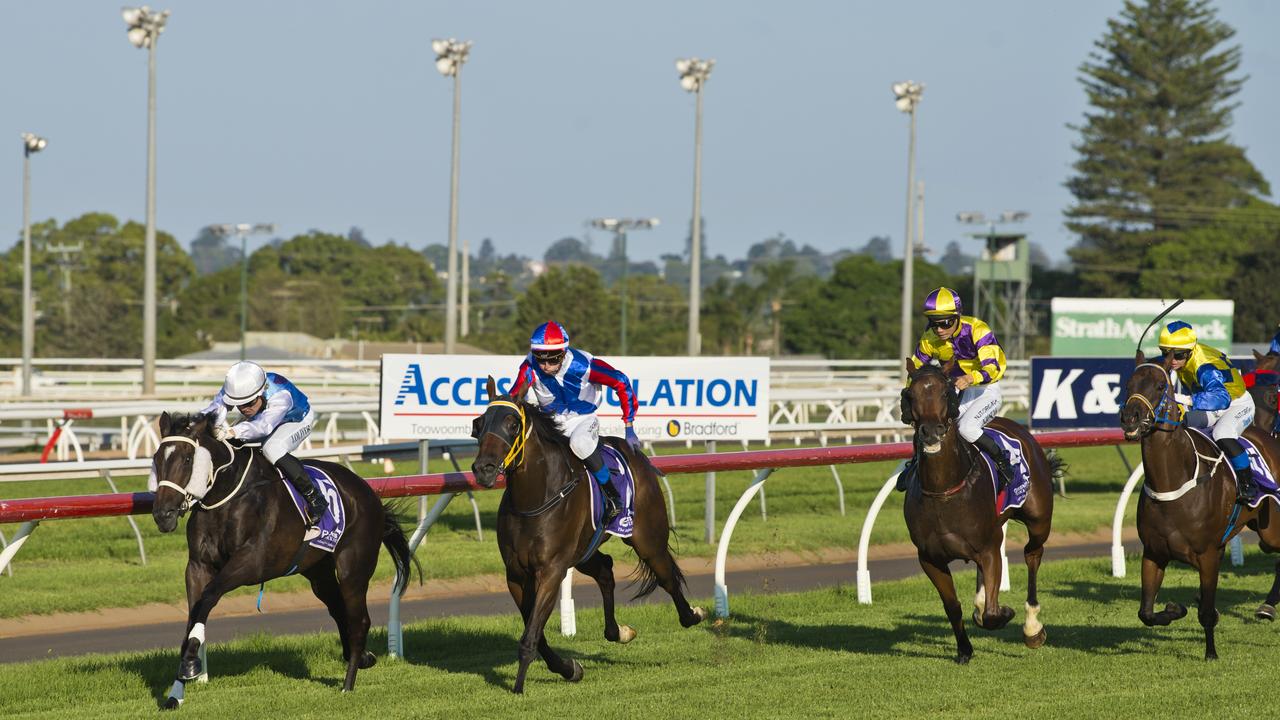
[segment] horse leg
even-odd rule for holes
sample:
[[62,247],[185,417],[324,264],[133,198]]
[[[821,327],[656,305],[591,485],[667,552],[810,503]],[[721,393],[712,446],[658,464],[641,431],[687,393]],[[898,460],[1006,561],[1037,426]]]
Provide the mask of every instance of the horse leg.
[[1154,602],[1163,580],[1167,559],[1157,559],[1144,550],[1141,579],[1141,603],[1138,615],[1145,626],[1168,625],[1173,621],[1184,617],[1187,613],[1186,608],[1180,604],[1171,602],[1167,603],[1164,610],[1154,613]]
[[976,559],[982,573],[985,602],[980,615],[976,607],[973,618],[976,625],[987,630],[997,630],[1004,627],[1014,617],[1014,612],[1010,607],[999,605],[999,586],[1001,575],[999,544],[997,543],[981,553]]
[[957,654],[954,661],[960,664],[967,664],[972,657],[973,649],[964,628],[963,615],[957,596],[954,581],[948,567],[944,564],[940,565],[935,564],[921,553],[918,558],[922,568],[934,585],[941,599],[948,619],[951,623],[957,646]]
[[[190,605],[188,625],[188,636],[185,642],[177,680],[184,681],[194,680],[204,672],[198,652],[205,641],[205,629],[209,614],[223,595],[233,589],[250,583],[256,576],[256,559],[251,559],[249,553],[242,553],[232,557],[228,563],[205,583],[197,598]],[[188,593],[192,597],[193,585],[189,562]],[[203,571],[198,571],[194,579],[197,584],[203,580]]]
[[367,649],[367,638],[371,623],[367,606],[368,584],[378,560],[382,523],[378,522],[370,536],[334,554],[334,564],[336,568],[336,579],[345,616],[341,621],[336,619],[341,628],[345,623],[345,634],[347,641],[344,645],[344,657],[347,661],[347,670],[342,691],[347,692],[353,691],[357,671],[371,667],[376,663],[376,656]]
[[986,597],[983,579],[983,574],[981,566],[976,566],[975,582],[976,586],[975,591],[974,603],[975,611],[975,620],[985,612]]
[[1216,590],[1219,578],[1219,568],[1223,554],[1218,551],[1210,551],[1200,556],[1197,564],[1199,572],[1200,586],[1198,618],[1205,632],[1205,660],[1216,660],[1215,628],[1220,615],[1216,609]]
[[525,618],[526,626],[520,642],[518,655],[519,665],[513,693],[523,693],[525,677],[536,652],[542,656],[548,668],[572,682],[581,680],[584,670],[576,660],[565,661],[552,651],[544,636],[544,627],[558,599],[560,582],[564,576],[566,567],[540,568],[534,575],[532,594],[525,587],[525,599],[528,606],[528,612]]
[[346,612],[339,584],[336,577],[336,567],[329,557],[300,573],[310,581],[313,593],[325,606],[337,626],[342,647],[342,656],[345,662],[350,656],[350,644],[345,622]]
[[636,631],[629,626],[619,626],[616,621],[615,612],[613,561],[611,556],[597,551],[587,560],[576,567],[579,571],[595,580],[601,592],[604,614],[604,635],[607,640],[626,644],[636,637]]
[[1045,642],[1047,635],[1042,624],[1038,619],[1040,609],[1037,593],[1037,577],[1043,554],[1043,537],[1039,537],[1033,533],[1029,533],[1031,538],[1024,548],[1024,557],[1028,570],[1028,583],[1026,604],[1025,608],[1026,612],[1023,629],[1024,642],[1027,647],[1034,649],[1042,646]]
[[[684,595],[683,590],[684,576],[666,544],[666,534],[662,535],[660,540],[641,537],[638,523],[637,530],[633,536],[631,544],[642,563],[651,571],[659,586],[670,595],[677,610],[681,626],[687,628],[696,625],[707,617],[707,612],[701,607],[691,607]],[[642,589],[639,595],[644,595],[647,591]]]
[[[180,665],[178,675],[161,709],[169,710],[177,709],[184,700],[184,683],[202,674],[202,668],[189,677],[185,667],[188,648],[196,634],[203,643],[203,625],[198,634],[193,632],[194,623],[191,615],[197,601],[202,595],[213,576],[212,570],[204,565],[189,559],[185,575],[186,588],[189,608],[189,616],[180,650]],[[197,645],[194,654],[198,663],[199,644]]]
[[1270,591],[1267,596],[1265,602],[1258,609],[1255,614],[1256,619],[1272,621],[1276,618],[1276,606],[1280,599],[1280,561],[1276,561],[1273,584]]

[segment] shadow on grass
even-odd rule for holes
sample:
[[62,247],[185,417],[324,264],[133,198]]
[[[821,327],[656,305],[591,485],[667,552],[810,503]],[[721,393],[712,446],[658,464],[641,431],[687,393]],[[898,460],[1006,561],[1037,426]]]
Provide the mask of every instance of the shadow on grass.
[[[514,682],[519,638],[516,634],[433,626],[425,628],[406,628],[404,632],[404,658],[408,663],[450,673],[466,673],[478,676],[490,685],[510,691]],[[597,653],[584,653],[566,649],[555,641],[561,637],[554,631],[549,631],[546,636],[553,650],[561,657],[596,666],[622,664],[628,662]],[[531,684],[565,682],[561,676],[550,672],[540,658],[531,663],[526,680],[526,688]],[[598,642],[602,645],[608,642],[601,638]]]

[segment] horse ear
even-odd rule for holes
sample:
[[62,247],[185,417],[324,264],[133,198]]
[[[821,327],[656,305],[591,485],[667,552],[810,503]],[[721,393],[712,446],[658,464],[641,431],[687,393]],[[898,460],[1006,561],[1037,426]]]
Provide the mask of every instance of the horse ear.
[[1135,367],[1144,364],[1146,361],[1145,355],[1141,349],[1137,349],[1135,357]]
[[908,374],[909,375],[913,374],[916,369],[912,360],[912,358],[905,358],[905,368]]
[[171,419],[169,414],[166,410],[159,418],[158,421],[161,437],[169,435],[169,430],[171,426]]
[[1255,349],[1252,352],[1254,356],[1256,362],[1259,363],[1263,362],[1266,356]]
[[495,380],[491,374],[487,378],[486,389],[490,400],[496,399],[498,396]]

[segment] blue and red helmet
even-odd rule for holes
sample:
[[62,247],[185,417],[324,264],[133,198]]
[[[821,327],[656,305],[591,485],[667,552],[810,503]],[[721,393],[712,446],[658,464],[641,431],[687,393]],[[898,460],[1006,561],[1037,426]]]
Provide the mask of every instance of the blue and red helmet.
[[561,324],[555,321],[547,321],[536,328],[530,337],[530,349],[534,351],[563,351],[569,346],[569,334]]

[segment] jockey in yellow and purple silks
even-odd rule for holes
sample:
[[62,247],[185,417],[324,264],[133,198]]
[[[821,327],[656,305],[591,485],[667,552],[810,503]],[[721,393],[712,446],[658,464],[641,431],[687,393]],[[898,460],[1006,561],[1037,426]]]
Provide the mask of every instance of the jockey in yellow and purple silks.
[[1185,422],[1192,427],[1212,428],[1213,438],[1230,462],[1237,479],[1237,502],[1243,502],[1252,497],[1255,489],[1247,455],[1239,439],[1245,428],[1252,424],[1255,410],[1253,398],[1248,392],[1239,369],[1234,366],[1225,354],[1210,346],[1199,343],[1194,328],[1186,321],[1174,320],[1161,329],[1158,345],[1169,361],[1169,367],[1178,383],[1173,397],[1185,411]]
[[[983,433],[983,427],[997,415],[1001,405],[1001,394],[997,384],[1007,368],[1005,355],[994,333],[986,323],[976,317],[964,316],[961,298],[954,290],[940,286],[926,297],[923,310],[929,324],[911,359],[916,369],[927,363],[940,364],[955,360],[952,375],[959,398],[959,414],[957,429],[962,438],[985,451],[996,464],[999,485],[1002,490],[1012,478],[1012,469],[1005,454],[994,441]],[[905,479],[900,482],[899,490],[905,490]],[[908,474],[904,471],[899,478]]]

